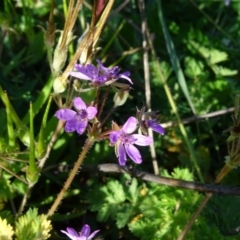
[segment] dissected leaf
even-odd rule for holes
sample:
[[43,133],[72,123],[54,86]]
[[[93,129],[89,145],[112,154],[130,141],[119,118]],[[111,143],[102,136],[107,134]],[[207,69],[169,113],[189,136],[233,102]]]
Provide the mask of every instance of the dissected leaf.
[[12,240],[12,239],[13,233],[14,235],[13,229],[11,225],[7,223],[6,219],[2,219],[0,216],[0,239],[3,240]]
[[20,217],[16,223],[16,240],[41,240],[48,239],[50,236],[49,232],[50,232],[52,227],[50,222],[45,215],[41,215],[39,216],[36,208],[32,209],[30,208],[27,213]]

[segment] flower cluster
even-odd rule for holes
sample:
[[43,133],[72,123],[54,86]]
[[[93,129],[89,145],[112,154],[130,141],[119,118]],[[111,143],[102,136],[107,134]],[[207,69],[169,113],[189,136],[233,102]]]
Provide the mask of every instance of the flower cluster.
[[89,120],[91,120],[96,116],[97,110],[95,107],[91,106],[87,107],[85,103],[80,97],[76,97],[73,101],[73,105],[76,110],[76,111],[69,109],[61,109],[57,111],[55,115],[58,119],[66,121],[65,127],[65,131],[68,132],[72,132],[77,131],[78,134],[82,134],[85,130],[87,126]]
[[72,228],[67,228],[67,231],[62,230],[60,231],[67,235],[70,239],[75,240],[90,240],[101,230],[97,230],[95,231],[91,234],[90,235],[91,230],[89,225],[85,224],[87,225],[84,225],[79,233],[78,233]]
[[85,65],[79,64],[75,64],[75,71],[70,72],[70,75],[79,79],[84,80],[91,81],[92,84],[97,85],[106,85],[112,83],[116,81],[120,78],[124,78],[125,79],[130,83],[132,84],[132,82],[130,78],[129,79],[130,73],[131,72],[126,72],[120,73],[120,68],[117,66],[112,67],[114,68],[110,68],[104,67],[101,61],[97,60],[98,64],[98,67],[93,66],[95,65],[89,64]]
[[[147,129],[150,128],[154,131],[164,136],[164,130],[158,122],[156,112],[145,112],[145,106],[141,110],[137,110],[137,118],[133,117],[129,117],[125,124],[120,128],[114,121],[112,125],[112,131],[107,133],[109,135],[110,145],[115,147],[115,152],[121,166],[125,165],[128,157],[137,164],[141,164],[142,160],[141,154],[135,145],[144,146],[148,146],[153,143],[153,139],[147,135]],[[129,77],[130,73],[126,72],[120,73],[120,68],[117,66],[110,68],[104,67],[101,61],[97,60],[98,64],[98,68],[91,64],[84,65],[80,64],[75,64],[75,70],[69,75],[79,78],[79,79],[91,81],[94,86],[106,85],[116,82],[119,78],[123,78],[132,84],[132,82]],[[73,105],[76,111],[67,108],[58,110],[55,115],[58,119],[66,121],[65,128],[65,132],[72,132],[76,131],[78,134],[82,134],[86,129],[89,121],[96,117],[97,111],[96,107],[90,106],[88,107],[80,97],[76,97],[73,101]],[[134,134],[138,127],[142,130],[142,134]]]

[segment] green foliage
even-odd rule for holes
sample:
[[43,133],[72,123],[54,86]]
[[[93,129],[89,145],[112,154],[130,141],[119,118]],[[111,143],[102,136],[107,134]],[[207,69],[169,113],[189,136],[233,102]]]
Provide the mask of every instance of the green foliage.
[[6,219],[2,219],[0,216],[0,239],[3,240],[12,240],[12,237],[14,233],[13,230],[12,226],[7,223]]
[[[116,0],[114,7],[119,13],[113,12],[104,28],[91,60],[94,64],[96,58],[104,61],[108,66],[117,64],[125,71],[130,71],[133,82],[128,100],[123,107],[116,108],[110,118],[121,125],[130,116],[135,115],[135,110],[145,104],[145,69],[143,64],[142,21],[144,15],[147,23],[147,43],[151,96],[151,109],[161,112],[161,122],[175,121],[177,110],[181,121],[166,129],[164,138],[155,135],[155,146],[157,162],[163,169],[162,176],[191,181],[198,181],[197,175],[191,160],[193,153],[196,158],[205,182],[214,182],[216,175],[221,169],[228,154],[226,143],[227,136],[221,132],[232,125],[230,114],[188,123],[184,125],[186,136],[179,129],[179,125],[184,118],[193,117],[193,112],[199,115],[232,107],[234,97],[240,86],[239,71],[240,3],[232,0],[227,8],[223,1],[191,1],[185,0],[161,1],[161,7],[158,0],[145,1],[145,11],[143,15],[138,7],[138,1],[131,1],[119,10],[122,1]],[[47,106],[47,102],[52,91],[53,76],[50,69],[44,44],[44,30],[50,11],[50,1],[46,0],[35,1],[29,0],[8,1],[4,0],[1,5],[0,22],[0,76],[1,98],[6,89],[10,103],[0,101],[0,239],[7,240],[15,238],[21,240],[48,239],[51,226],[45,215],[38,216],[37,208],[46,213],[63,185],[85,142],[85,135],[68,134],[60,129],[55,143],[40,174],[37,184],[29,191],[26,175],[29,156],[29,102],[32,101],[33,107],[34,135],[30,142],[36,149],[36,164],[40,164],[58,124],[54,115],[56,111],[66,100],[71,102],[71,97],[79,94],[69,89],[60,96],[53,95],[54,101]],[[93,173],[87,173],[80,170],[60,206],[57,214],[53,216],[54,233],[51,239],[57,239],[61,229],[85,223],[100,229],[104,239],[176,239],[187,223],[203,198],[202,194],[191,191],[143,182],[125,175],[111,175],[111,179],[105,172],[102,178]],[[238,211],[239,201],[237,197],[215,196],[210,201],[186,237],[186,240],[219,239],[240,239],[236,230],[240,223]],[[83,163],[87,170],[89,164],[109,163],[118,162],[107,140],[96,142]],[[87,1],[80,12],[73,32],[77,40],[86,29],[91,17],[89,5],[92,1]],[[61,30],[66,23],[63,8],[69,1],[62,4],[57,1],[53,13],[57,30]],[[152,173],[151,159],[148,150],[140,149],[144,162],[138,167]],[[103,89],[80,93],[84,100],[92,102],[98,91],[99,105],[104,100],[101,96]],[[102,115],[106,117],[113,105],[114,92],[110,91]],[[234,176],[230,175],[226,184],[236,186],[240,180],[240,173],[237,169]],[[16,221],[21,199],[27,197],[26,212]],[[74,41],[69,50],[67,64],[76,48],[77,41]],[[192,155],[183,137],[190,142],[193,150]],[[172,96],[176,109],[172,108],[168,95]],[[165,81],[161,81],[157,61]],[[110,120],[101,131],[111,126]],[[54,48],[59,36],[57,31]],[[35,208],[28,209],[29,205]],[[151,45],[155,48],[152,52]]]
[[37,209],[33,208],[35,209],[29,209],[27,213],[19,218],[17,222],[16,223],[16,233],[15,231],[16,236],[16,240],[31,240],[33,239],[38,240],[42,240],[47,239],[51,236],[50,235],[49,233],[52,227],[50,221],[48,220],[47,219],[45,215],[38,215]]

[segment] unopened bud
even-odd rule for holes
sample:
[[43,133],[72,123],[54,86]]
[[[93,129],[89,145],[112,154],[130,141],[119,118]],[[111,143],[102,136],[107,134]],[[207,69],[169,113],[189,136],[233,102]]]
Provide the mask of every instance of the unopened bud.
[[125,90],[121,89],[121,90],[115,93],[113,101],[114,101],[114,108],[119,107],[117,106],[122,106],[126,101],[129,95],[129,90]]
[[59,73],[63,68],[65,64],[67,57],[67,49],[65,48],[59,49],[61,48],[56,47],[55,51],[54,52],[53,64],[53,68],[56,73]]
[[63,68],[66,62],[67,58],[68,48],[70,44],[73,40],[75,38],[72,33],[73,32],[68,32],[67,36],[68,37],[64,38],[64,33],[63,31],[59,32],[61,33],[59,40],[54,52],[53,63],[53,68],[56,73],[59,73]]
[[53,83],[53,88],[55,93],[60,93],[64,92],[67,87],[68,83],[68,80],[67,79],[63,80],[61,76],[56,78],[55,79]]

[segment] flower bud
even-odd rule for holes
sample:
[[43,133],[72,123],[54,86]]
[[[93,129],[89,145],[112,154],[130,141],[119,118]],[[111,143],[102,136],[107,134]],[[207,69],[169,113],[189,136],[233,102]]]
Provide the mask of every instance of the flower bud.
[[75,37],[73,36],[72,32],[68,32],[66,39],[64,38],[63,31],[61,31],[61,34],[57,45],[54,52],[53,63],[53,68],[56,73],[59,73],[63,68],[66,62],[67,56],[68,47]]
[[53,88],[55,93],[61,93],[65,91],[67,87],[68,81],[66,78],[64,81],[60,75],[59,77],[55,78],[53,84]]
[[59,73],[63,68],[65,64],[67,57],[67,50],[65,47],[64,49],[56,48],[54,52],[53,64],[53,68],[56,73]]
[[115,93],[113,101],[114,101],[114,108],[119,107],[117,106],[122,106],[126,101],[129,95],[129,90],[124,90],[123,89],[119,90],[119,91]]

